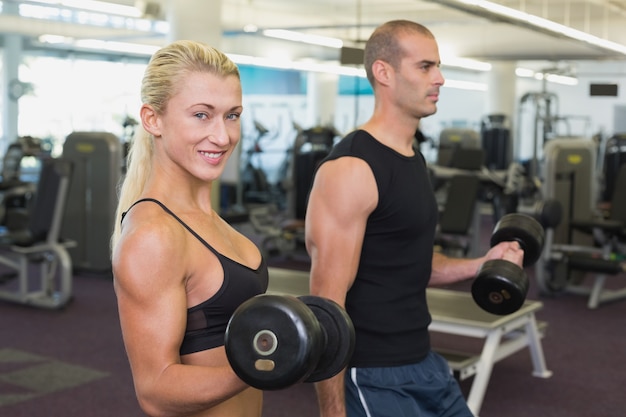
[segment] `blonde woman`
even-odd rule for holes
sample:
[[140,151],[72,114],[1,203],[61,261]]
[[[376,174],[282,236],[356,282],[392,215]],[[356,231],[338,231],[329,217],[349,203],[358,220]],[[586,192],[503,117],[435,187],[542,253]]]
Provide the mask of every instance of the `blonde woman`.
[[133,141],[129,154],[127,173],[121,189],[115,228],[112,239],[112,263],[121,327],[139,404],[146,414],[153,416],[203,416],[256,417],[262,414],[262,393],[241,381],[230,367],[224,349],[225,328],[232,313],[244,300],[266,291],[268,278],[266,265],[256,245],[232,228],[211,207],[211,190],[240,139],[240,116],[242,112],[242,93],[238,68],[222,52],[198,42],[177,41],[157,51],[149,62],[142,82],[140,118],[144,132]]

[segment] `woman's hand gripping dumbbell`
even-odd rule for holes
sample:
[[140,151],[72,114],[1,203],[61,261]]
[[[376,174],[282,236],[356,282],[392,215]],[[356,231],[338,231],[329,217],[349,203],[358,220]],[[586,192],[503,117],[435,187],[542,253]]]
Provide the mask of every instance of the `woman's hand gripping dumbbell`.
[[533,264],[539,259],[543,250],[544,240],[544,228],[539,222],[529,215],[517,213],[504,215],[497,223],[492,234],[490,241],[492,248],[501,242],[509,241],[518,243],[523,252],[523,261],[521,266],[517,263],[515,251],[505,251],[500,259],[492,259],[484,262],[478,271],[472,286],[471,292],[476,304],[489,313],[500,315],[510,314],[521,308],[525,301],[529,286],[528,278],[523,268]]

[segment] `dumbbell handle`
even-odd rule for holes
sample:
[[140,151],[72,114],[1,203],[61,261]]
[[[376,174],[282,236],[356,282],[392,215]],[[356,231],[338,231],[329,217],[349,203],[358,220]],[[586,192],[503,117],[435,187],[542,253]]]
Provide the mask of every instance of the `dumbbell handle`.
[[[513,254],[508,248],[503,254],[502,260],[513,263],[514,264],[521,268],[524,268],[524,262],[523,264],[525,253],[522,255],[521,264],[516,261],[518,260],[505,256],[508,254]],[[523,252],[525,249],[522,241],[517,240],[513,240],[510,242],[517,242],[519,246],[519,247]]]
[[502,217],[495,226],[490,242],[492,247],[501,242],[506,241],[517,241],[524,252],[524,258],[523,263],[525,267],[533,264],[540,258],[543,248],[545,239],[544,230],[540,223],[535,219],[528,215],[517,213],[511,213]]

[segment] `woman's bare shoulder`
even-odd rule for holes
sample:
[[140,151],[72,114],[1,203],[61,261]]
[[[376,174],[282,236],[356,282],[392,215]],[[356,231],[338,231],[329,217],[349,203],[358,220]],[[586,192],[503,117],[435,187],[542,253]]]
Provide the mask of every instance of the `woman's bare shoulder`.
[[186,251],[186,237],[184,229],[178,221],[156,204],[138,204],[128,211],[123,221],[120,239],[114,251],[112,259],[114,274],[121,279],[140,276],[155,275],[164,276],[163,272],[169,271],[173,273],[183,270],[184,258]]

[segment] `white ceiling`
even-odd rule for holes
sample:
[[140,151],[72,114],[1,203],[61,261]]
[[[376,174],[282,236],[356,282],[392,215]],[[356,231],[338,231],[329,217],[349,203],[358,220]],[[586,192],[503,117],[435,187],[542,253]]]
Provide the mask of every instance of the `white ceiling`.
[[[449,6],[456,0],[246,0],[221,0],[221,23],[229,48],[236,49],[246,45],[259,51],[259,36],[243,35],[243,27],[252,24],[262,29],[279,28],[341,38],[347,46],[362,46],[374,27],[388,20],[403,18],[423,23],[437,36],[441,51],[454,56],[490,61],[501,60],[555,62],[582,60],[626,60],[626,55],[620,55],[580,42],[555,37],[525,27],[491,19],[484,15],[478,15]],[[626,0],[494,0],[491,2],[530,13],[626,46]],[[0,23],[0,32],[15,32],[32,35],[59,31],[75,36],[98,37],[102,39],[129,40],[138,41],[137,33],[99,28],[89,28],[66,24],[25,25],[4,18]],[[113,3],[135,5],[137,0],[108,0]],[[184,7],[185,0],[174,1],[177,7]],[[303,54],[316,54],[311,50],[303,49]],[[152,38],[145,41],[158,43],[159,39]],[[227,50],[233,53],[245,53],[237,50]],[[157,4],[166,0],[152,0]],[[3,0],[7,3],[16,0]]]
[[[262,28],[284,28],[343,38],[345,42],[358,44],[367,38],[374,27],[388,20],[404,18],[423,23],[433,31],[442,47],[456,52],[456,56],[469,57],[486,60],[523,60],[602,59],[609,58],[612,54],[593,48],[586,44],[553,37],[525,28],[491,20],[443,5],[451,1],[403,0],[311,0],[305,1],[283,0],[222,0],[222,22],[224,30],[240,30],[247,23],[252,23]],[[494,0],[499,4],[552,20],[595,35],[626,45],[626,0]]]

